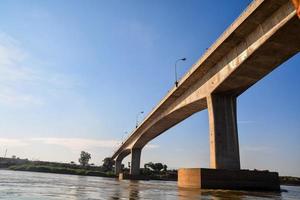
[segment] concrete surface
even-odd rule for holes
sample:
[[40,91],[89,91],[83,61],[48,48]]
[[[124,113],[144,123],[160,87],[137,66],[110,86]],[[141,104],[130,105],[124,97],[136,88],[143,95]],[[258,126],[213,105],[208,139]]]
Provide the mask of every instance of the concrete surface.
[[240,170],[226,170],[214,169],[194,168],[190,169],[186,168],[183,168],[178,170],[178,186],[183,188],[206,189],[221,189],[244,190],[253,190],[276,191],[280,191],[280,186],[279,177],[277,172],[260,171]]

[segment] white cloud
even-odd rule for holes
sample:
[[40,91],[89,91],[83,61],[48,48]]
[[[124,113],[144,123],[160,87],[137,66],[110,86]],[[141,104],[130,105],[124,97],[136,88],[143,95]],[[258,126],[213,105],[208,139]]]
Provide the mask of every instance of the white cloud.
[[73,138],[33,138],[28,141],[38,142],[46,144],[55,145],[59,145],[67,148],[71,150],[78,150],[96,148],[112,148],[116,147],[119,142],[120,144],[120,141],[114,140],[105,140],[93,139]]
[[[1,146],[8,147],[14,147],[27,146],[32,145],[36,143],[50,145],[56,145],[61,146],[70,150],[73,151],[87,150],[97,148],[109,148],[113,149],[117,148],[121,141],[115,140],[105,140],[95,139],[73,138],[63,138],[46,137],[42,138],[32,138],[24,139],[4,138],[0,138],[0,142]],[[154,144],[150,144],[145,147],[149,149],[158,148],[159,146]]]
[[0,138],[0,142],[2,146],[16,147],[21,146],[31,145],[34,143],[46,144],[51,145],[58,145],[62,146],[71,150],[78,150],[92,148],[111,148],[116,147],[119,142],[120,144],[120,141],[114,140],[105,140],[93,139],[73,138],[50,138],[44,137],[46,138],[31,138],[25,139],[5,138]]
[[21,43],[12,37],[4,33],[0,32],[0,103],[3,104],[12,106],[33,105],[43,105],[47,99],[47,95],[54,95],[52,94],[47,94],[46,91],[57,92],[60,90],[68,89],[72,88],[76,83],[64,74],[55,73],[47,70],[45,62],[42,63],[32,56],[22,47]]
[[6,147],[6,148],[9,147],[17,147],[30,145],[27,142],[19,139],[12,139],[4,138],[0,138],[0,142],[1,146]]
[[26,105],[28,104],[43,105],[43,102],[44,103],[42,99],[36,96],[34,96],[30,94],[23,94],[18,92],[11,88],[7,87],[0,86],[0,102],[6,105],[16,106],[17,105]]

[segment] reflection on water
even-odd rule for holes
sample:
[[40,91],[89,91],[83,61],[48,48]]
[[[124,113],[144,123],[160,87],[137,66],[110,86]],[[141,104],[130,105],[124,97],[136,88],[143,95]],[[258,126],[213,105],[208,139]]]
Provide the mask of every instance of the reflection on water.
[[232,199],[236,200],[253,199],[284,199],[283,196],[285,196],[280,194],[282,193],[266,192],[251,192],[241,191],[221,190],[185,190],[179,189],[179,199],[181,200],[194,199],[211,199],[215,200]]
[[204,199],[221,200],[228,199],[238,200],[261,199],[280,199],[293,200],[300,199],[300,187],[282,186],[287,192],[278,193],[234,191],[224,190],[196,190],[178,189],[176,182],[154,181],[119,181],[114,179],[95,177],[64,175],[41,173],[19,172],[0,170],[0,199],[21,200],[72,200],[95,199],[115,200],[128,199],[132,200],[147,199],[194,200]]
[[138,181],[130,181],[129,184],[129,199],[131,200],[140,199],[139,194],[139,185]]

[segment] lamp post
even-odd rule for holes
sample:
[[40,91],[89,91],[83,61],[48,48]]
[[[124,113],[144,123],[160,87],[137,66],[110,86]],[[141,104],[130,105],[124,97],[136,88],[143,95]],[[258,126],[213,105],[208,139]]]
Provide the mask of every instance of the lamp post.
[[140,115],[144,113],[144,111],[139,112],[136,116],[136,128],[137,128],[139,124],[138,125],[139,121],[138,123],[139,117]]
[[178,61],[185,61],[186,59],[187,58],[183,58],[176,60],[175,65],[175,86],[178,87],[178,83],[177,74],[177,65]]

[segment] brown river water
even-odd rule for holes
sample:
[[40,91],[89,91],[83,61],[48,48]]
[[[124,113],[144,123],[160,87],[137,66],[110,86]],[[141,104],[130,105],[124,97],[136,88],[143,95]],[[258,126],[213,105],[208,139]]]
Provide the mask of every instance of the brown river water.
[[278,193],[268,192],[252,192],[240,191],[218,190],[193,190],[179,189],[176,182],[156,181],[119,181],[115,179],[98,177],[93,177],[70,175],[51,174],[47,173],[23,172],[0,170],[0,199],[17,200],[83,200],[87,199],[92,200],[96,199],[111,200],[131,199],[129,200],[150,199],[157,200],[162,199],[179,200],[208,199],[217,200],[230,199],[237,200],[260,199],[271,199],[300,200],[300,187],[288,186],[280,186],[285,192]]

